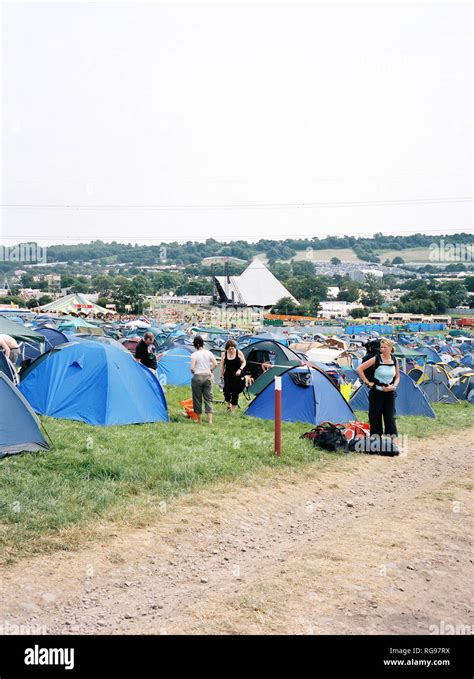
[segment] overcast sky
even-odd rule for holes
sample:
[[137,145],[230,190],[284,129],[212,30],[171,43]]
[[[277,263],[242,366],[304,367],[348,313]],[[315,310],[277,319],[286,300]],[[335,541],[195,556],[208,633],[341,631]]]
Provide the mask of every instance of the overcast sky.
[[[341,4],[337,3],[155,4],[99,3],[15,3],[3,5],[2,40],[2,206],[34,206],[2,208],[0,240],[3,244],[35,239],[43,244],[101,239],[145,243],[167,240],[246,239],[347,234],[469,231],[472,223],[472,202],[432,202],[472,196],[472,11],[469,3]],[[76,207],[40,209],[37,205]],[[154,209],[150,206],[176,206],[172,209]]]

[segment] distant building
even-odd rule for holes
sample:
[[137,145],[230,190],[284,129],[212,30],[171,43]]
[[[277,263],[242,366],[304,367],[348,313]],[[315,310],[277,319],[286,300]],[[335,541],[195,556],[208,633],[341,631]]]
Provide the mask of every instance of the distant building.
[[214,282],[217,293],[217,301],[221,303],[243,306],[266,307],[272,307],[283,298],[290,298],[296,305],[300,304],[293,296],[269,270],[262,260],[255,258],[240,276],[214,276]]
[[61,276],[58,274],[38,274],[33,276],[33,282],[37,283],[45,281],[48,285],[52,285],[59,286],[61,282]]
[[22,288],[20,295],[23,299],[37,299],[41,296],[45,294],[45,292],[39,289],[27,288]]
[[362,283],[366,281],[368,274],[376,278],[381,279],[385,273],[381,270],[377,269],[357,269],[349,272],[349,277],[354,281]]
[[354,308],[360,308],[360,304],[336,300],[328,300],[320,302],[320,311],[318,311],[318,317],[331,318],[342,318],[347,317]]
[[185,304],[190,305],[211,305],[213,301],[213,297],[209,295],[184,295],[180,296],[170,295],[155,295],[156,296],[147,297],[151,309],[156,308],[162,305],[181,305]]
[[[135,267],[142,271],[174,271],[183,270],[186,268],[184,265],[168,264],[164,264],[150,265],[142,265]],[[124,263],[119,265],[119,268],[127,269],[132,265],[129,263]]]
[[240,259],[236,257],[228,256],[209,256],[211,257],[206,257],[202,259],[201,264],[205,266],[210,266],[214,264],[223,264],[227,262],[238,264],[245,264],[246,260]]
[[[387,322],[412,322],[435,323],[440,322],[450,324],[451,322],[451,316],[447,315],[442,315],[432,314],[430,315],[396,312],[392,314],[385,314]],[[369,318],[374,318],[375,314],[369,314]]]
[[368,318],[371,320],[375,320],[383,323],[389,321],[389,314],[384,312],[372,312],[368,314]]
[[402,296],[407,292],[400,289],[393,288],[395,289],[384,289],[380,290],[384,300],[388,302],[394,302],[399,301]]

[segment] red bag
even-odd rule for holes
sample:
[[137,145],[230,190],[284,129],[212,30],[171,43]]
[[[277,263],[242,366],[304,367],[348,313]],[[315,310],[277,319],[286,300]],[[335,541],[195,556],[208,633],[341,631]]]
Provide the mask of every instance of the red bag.
[[357,437],[363,437],[370,436],[370,428],[369,424],[362,422],[354,421],[346,425],[344,433],[345,438],[349,441],[353,440]]

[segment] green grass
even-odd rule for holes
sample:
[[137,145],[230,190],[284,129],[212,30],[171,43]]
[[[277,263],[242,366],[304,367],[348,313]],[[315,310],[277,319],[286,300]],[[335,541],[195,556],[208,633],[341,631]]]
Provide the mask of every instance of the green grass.
[[[218,481],[231,483],[253,481],[265,471],[279,473],[311,464],[320,466],[347,464],[349,457],[316,451],[308,441],[299,439],[300,434],[312,428],[306,424],[283,424],[283,456],[279,459],[273,455],[273,423],[243,416],[246,402],[242,400],[242,410],[235,416],[226,415],[223,405],[215,405],[215,425],[211,428],[205,424],[201,427],[182,416],[179,401],[190,396],[189,389],[168,387],[167,394],[171,422],[136,426],[101,428],[77,422],[41,418],[54,443],[51,451],[9,457],[0,462],[0,561],[7,563],[26,555],[57,549],[73,549],[85,543],[99,523],[139,526],[156,519],[164,501]],[[439,417],[436,421],[423,418],[400,418],[400,432],[418,438],[437,432],[454,431],[470,424],[470,406],[460,404],[456,406],[435,406]],[[366,419],[363,413],[358,413],[359,419]]]
[[430,249],[427,247],[418,247],[414,248],[406,248],[401,250],[379,249],[374,250],[380,258],[382,263],[387,259],[391,260],[396,257],[402,257],[405,262],[423,262],[430,263]]
[[295,261],[318,261],[316,260],[328,262],[334,257],[336,257],[344,262],[361,262],[358,257],[352,249],[352,248],[333,248],[329,249],[313,249],[311,260],[308,260],[308,254],[306,250],[298,251],[296,255],[292,259]]
[[[375,249],[375,251],[379,256],[382,262],[387,259],[391,260],[398,256],[402,257],[406,263],[417,262],[422,262],[428,264],[433,263],[433,259],[429,259],[432,252],[429,247],[415,247],[413,248],[405,248],[401,250],[393,249],[394,250],[386,249]],[[472,246],[466,246],[470,247],[472,252]]]

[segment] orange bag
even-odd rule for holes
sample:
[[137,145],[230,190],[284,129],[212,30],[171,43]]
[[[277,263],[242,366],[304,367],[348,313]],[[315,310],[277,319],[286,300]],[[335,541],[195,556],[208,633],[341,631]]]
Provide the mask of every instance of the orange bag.
[[183,406],[184,410],[183,414],[187,417],[188,417],[194,420],[198,420],[198,416],[194,413],[193,406],[193,400],[191,399],[186,399],[188,400],[181,401],[179,405]]

